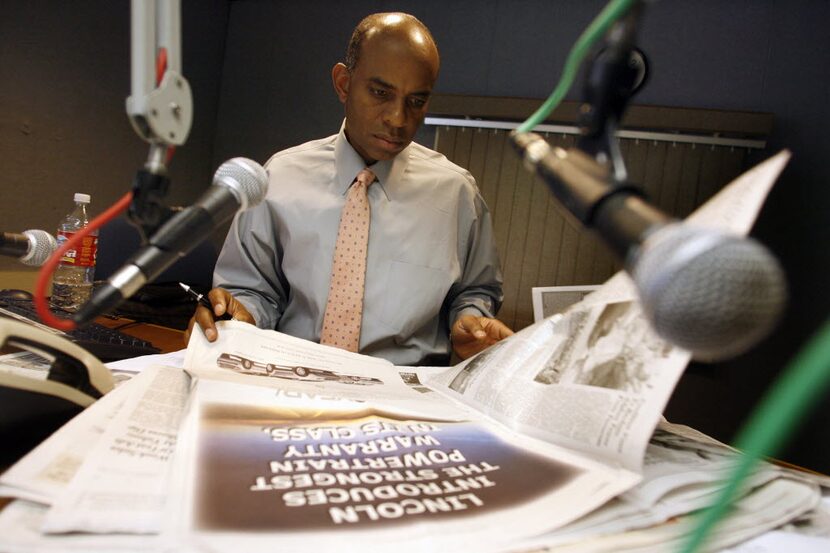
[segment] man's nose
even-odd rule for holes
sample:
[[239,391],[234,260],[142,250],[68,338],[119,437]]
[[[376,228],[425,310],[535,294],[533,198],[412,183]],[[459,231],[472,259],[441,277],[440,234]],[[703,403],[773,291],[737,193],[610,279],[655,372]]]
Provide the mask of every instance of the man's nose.
[[391,127],[400,128],[404,126],[407,118],[405,100],[389,102],[384,113],[384,122]]

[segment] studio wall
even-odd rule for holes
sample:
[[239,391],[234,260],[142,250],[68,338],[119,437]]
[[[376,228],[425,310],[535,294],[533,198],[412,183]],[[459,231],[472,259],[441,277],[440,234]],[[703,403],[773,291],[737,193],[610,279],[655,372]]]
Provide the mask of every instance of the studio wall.
[[[124,105],[130,93],[130,1],[90,0],[71,2],[60,0],[11,0],[0,5],[0,203],[3,207],[2,231],[17,232],[34,228],[54,233],[58,223],[71,206],[74,191],[92,195],[91,211],[94,216],[130,190],[135,173],[145,162],[149,148],[132,129]],[[182,11],[183,72],[193,91],[194,118],[187,144],[178,150],[171,165],[171,188],[166,200],[172,205],[187,205],[209,186],[216,166],[212,165],[212,151],[229,3],[223,0],[184,1]],[[17,287],[33,279],[35,273],[11,258],[0,258],[0,274]]]

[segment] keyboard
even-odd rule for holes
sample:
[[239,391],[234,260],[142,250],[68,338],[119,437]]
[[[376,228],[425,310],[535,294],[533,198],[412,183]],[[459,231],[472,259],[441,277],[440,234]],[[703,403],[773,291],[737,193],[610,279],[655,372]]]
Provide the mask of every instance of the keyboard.
[[64,337],[91,353],[104,363],[145,355],[161,353],[159,349],[154,347],[151,343],[97,323],[92,323],[80,328],[65,332],[43,325],[38,316],[31,300],[16,299],[0,298],[0,315],[26,321],[52,333]]

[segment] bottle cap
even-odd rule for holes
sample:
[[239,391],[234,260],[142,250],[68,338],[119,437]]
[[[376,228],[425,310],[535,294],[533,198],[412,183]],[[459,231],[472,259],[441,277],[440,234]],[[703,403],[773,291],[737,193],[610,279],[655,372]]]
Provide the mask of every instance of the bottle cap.
[[89,203],[90,201],[90,196],[89,194],[79,193],[75,193],[74,198],[74,202]]

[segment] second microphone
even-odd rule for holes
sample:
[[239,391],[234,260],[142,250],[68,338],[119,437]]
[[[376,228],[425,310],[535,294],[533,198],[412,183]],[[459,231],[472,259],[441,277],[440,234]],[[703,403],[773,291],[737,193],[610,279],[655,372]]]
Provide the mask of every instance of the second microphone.
[[85,324],[96,317],[113,309],[159,275],[210,235],[218,226],[232,217],[237,211],[247,209],[258,204],[264,199],[268,185],[268,176],[263,167],[250,159],[240,157],[224,162],[215,173],[212,186],[191,206],[173,216],[150,237],[147,244],[129,259],[122,268],[115,272],[105,284],[94,292],[90,300],[78,310],[73,318],[77,324]]
[[511,141],[522,157],[527,168],[540,176],[557,199],[585,226],[593,229],[622,261],[636,284],[643,309],[655,331],[665,339],[691,352],[698,361],[719,361],[744,353],[768,335],[781,315],[786,301],[786,284],[783,272],[775,257],[759,243],[751,239],[711,229],[697,227],[674,219],[648,204],[635,187],[612,182],[608,170],[581,150],[552,147],[541,137],[533,133],[513,133]]

